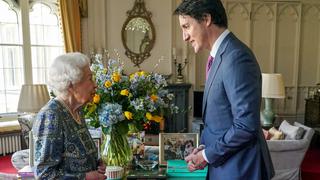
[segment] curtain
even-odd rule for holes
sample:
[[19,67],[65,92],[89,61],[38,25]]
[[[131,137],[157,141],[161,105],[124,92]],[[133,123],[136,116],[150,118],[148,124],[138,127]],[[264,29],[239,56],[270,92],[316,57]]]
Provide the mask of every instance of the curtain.
[[81,26],[80,21],[81,23],[80,11],[80,7],[79,0],[60,0],[59,2],[59,6],[62,25],[65,47],[66,52],[81,52],[82,48],[81,41]]

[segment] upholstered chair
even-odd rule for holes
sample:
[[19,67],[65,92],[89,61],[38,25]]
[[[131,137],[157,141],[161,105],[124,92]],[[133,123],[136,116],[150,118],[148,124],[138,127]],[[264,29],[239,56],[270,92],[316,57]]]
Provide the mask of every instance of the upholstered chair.
[[[282,129],[278,128],[283,131],[286,136],[286,139],[280,140],[267,140],[267,142],[272,160],[275,170],[275,175],[272,180],[297,180],[301,179],[300,167],[303,160],[306,152],[310,144],[314,131],[313,129],[296,122],[294,124],[292,128],[286,121],[282,124]],[[303,128],[304,132],[301,139],[293,139],[297,134],[292,133],[298,133],[298,129],[302,130],[300,129]]]

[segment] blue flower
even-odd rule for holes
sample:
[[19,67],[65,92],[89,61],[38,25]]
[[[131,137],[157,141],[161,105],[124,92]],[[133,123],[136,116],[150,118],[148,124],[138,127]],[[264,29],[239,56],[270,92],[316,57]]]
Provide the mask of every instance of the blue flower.
[[98,112],[99,116],[98,116],[100,124],[105,127],[109,127],[112,125],[124,120],[125,119],[123,114],[122,107],[122,106],[116,103],[105,103],[101,105],[101,106],[98,110]]

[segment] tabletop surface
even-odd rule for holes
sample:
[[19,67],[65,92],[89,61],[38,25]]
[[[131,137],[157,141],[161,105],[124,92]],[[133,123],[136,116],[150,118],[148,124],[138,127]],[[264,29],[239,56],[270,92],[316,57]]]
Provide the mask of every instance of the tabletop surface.
[[127,175],[127,179],[131,179],[142,178],[146,179],[149,178],[164,179],[168,178],[166,176],[166,168],[155,168],[157,169],[149,170],[141,170],[143,169],[135,170],[130,170]]

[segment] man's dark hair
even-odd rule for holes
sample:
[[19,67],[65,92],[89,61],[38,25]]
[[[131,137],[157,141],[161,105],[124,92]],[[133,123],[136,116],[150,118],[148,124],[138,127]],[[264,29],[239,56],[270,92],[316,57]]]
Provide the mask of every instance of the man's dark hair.
[[214,24],[220,27],[223,27],[227,28],[228,26],[228,22],[226,13],[222,3],[220,0],[183,0],[181,4],[178,6],[174,12],[174,15],[188,15],[195,19],[199,22],[201,22],[205,16],[205,14],[210,14],[212,19],[213,24]]

